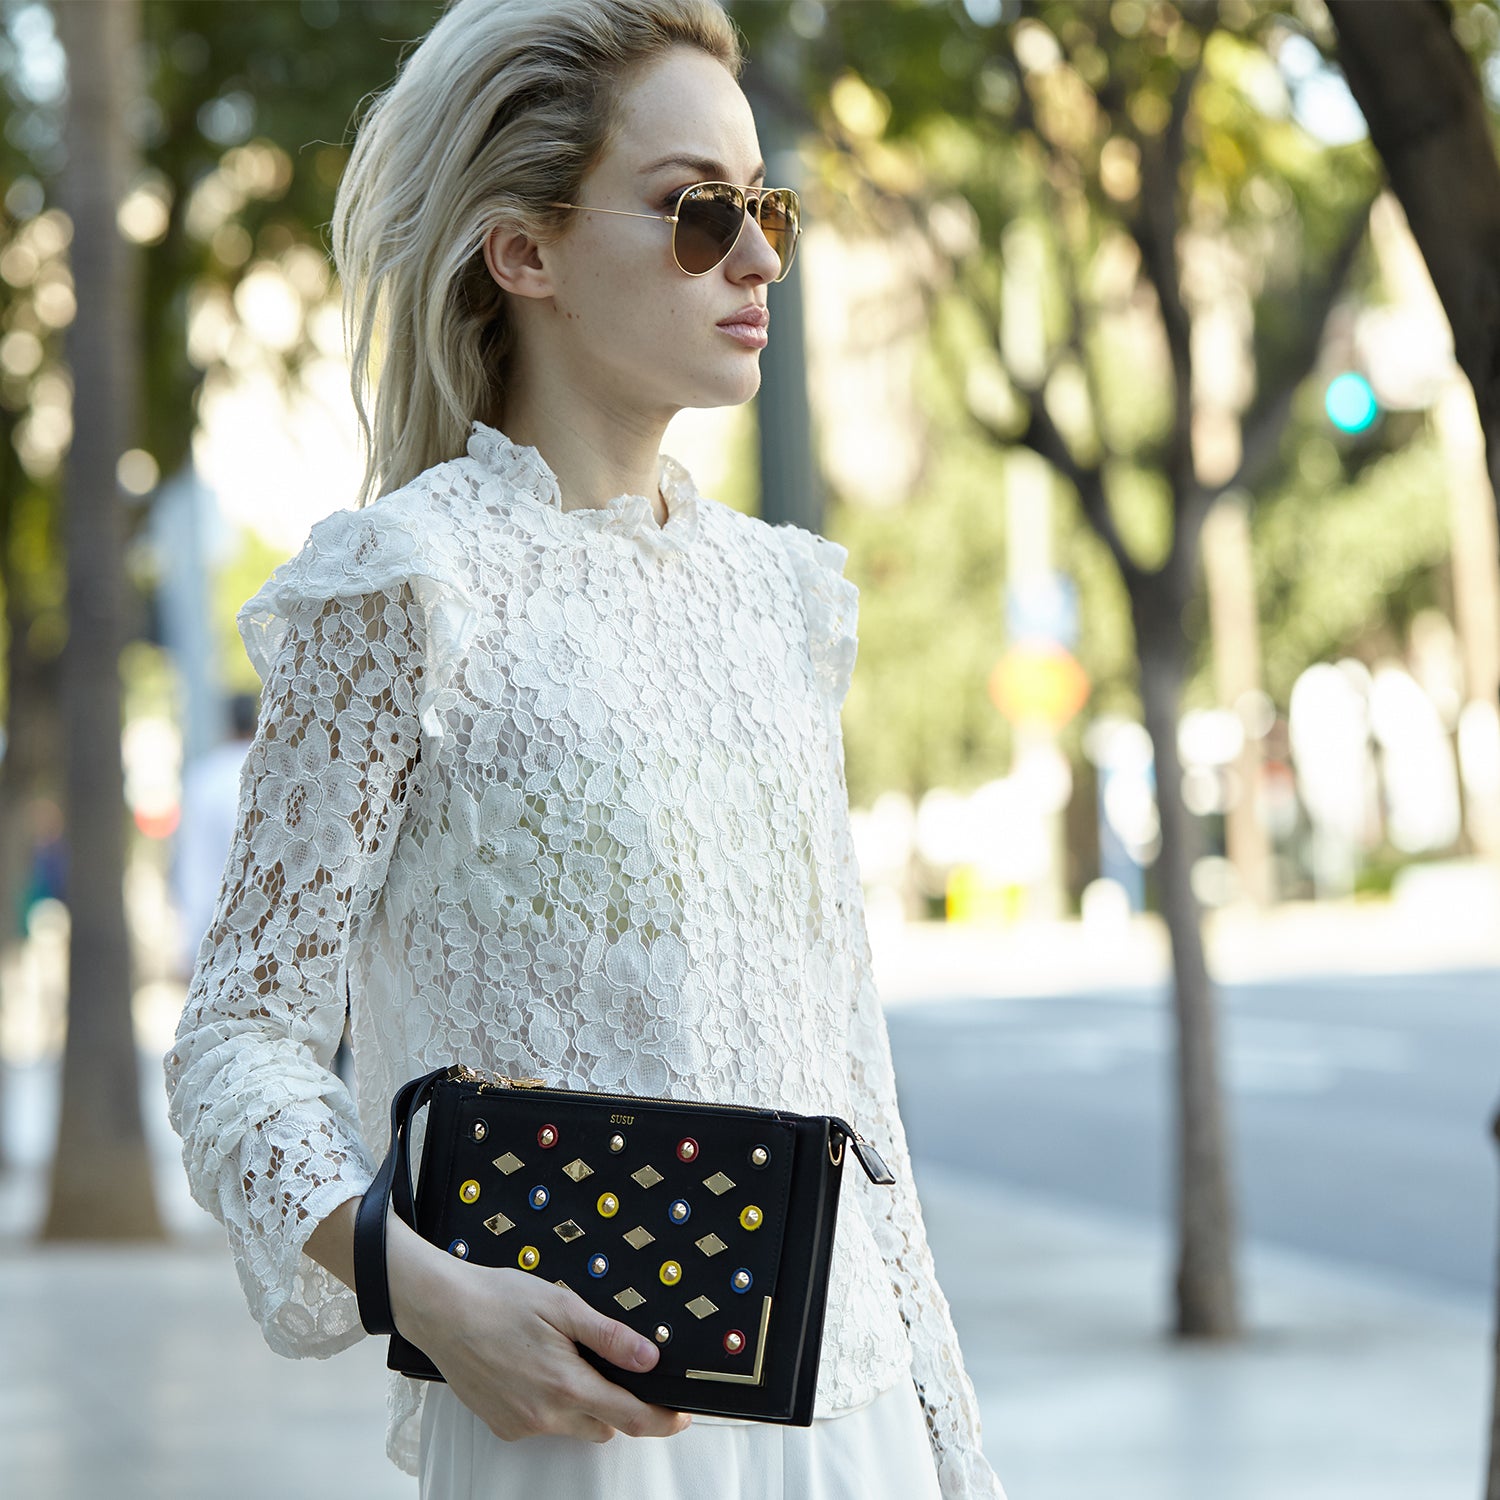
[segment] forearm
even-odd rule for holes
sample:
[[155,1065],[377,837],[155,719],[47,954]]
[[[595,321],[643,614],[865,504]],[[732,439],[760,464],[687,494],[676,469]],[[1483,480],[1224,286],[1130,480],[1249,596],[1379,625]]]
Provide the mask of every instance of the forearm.
[[[393,1320],[406,1337],[414,1339],[424,1309],[443,1298],[448,1259],[427,1242],[386,1205],[386,1258],[390,1300]],[[355,1222],[360,1200],[352,1197],[326,1216],[306,1241],[306,1253],[351,1289],[355,1288],[353,1244]]]

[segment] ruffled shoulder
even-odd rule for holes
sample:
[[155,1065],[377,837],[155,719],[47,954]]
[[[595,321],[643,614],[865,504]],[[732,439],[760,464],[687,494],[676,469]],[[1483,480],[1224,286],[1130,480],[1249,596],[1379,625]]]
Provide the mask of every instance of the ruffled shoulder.
[[379,594],[397,595],[408,584],[423,612],[429,632],[429,655],[435,638],[450,659],[472,619],[472,596],[466,578],[466,556],[450,522],[438,512],[431,496],[415,484],[386,494],[363,508],[337,510],[314,524],[301,551],[274,571],[258,591],[238,611],[237,624],[246,649],[263,683],[276,661],[290,626],[303,614],[320,609],[330,599]]
[[819,685],[835,709],[840,708],[848,692],[857,653],[857,626],[859,590],[853,582],[842,575],[849,551],[844,546],[790,522],[773,526],[773,534],[781,540],[801,590],[805,608],[814,673]]

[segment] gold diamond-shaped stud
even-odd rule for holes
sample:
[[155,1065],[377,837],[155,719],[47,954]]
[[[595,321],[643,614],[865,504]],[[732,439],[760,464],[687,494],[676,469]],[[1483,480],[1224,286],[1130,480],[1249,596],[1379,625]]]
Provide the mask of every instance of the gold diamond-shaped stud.
[[686,1304],[687,1309],[701,1320],[719,1309],[706,1295],[699,1295]]
[[656,1237],[643,1226],[639,1225],[624,1233],[623,1237],[632,1248],[639,1250],[654,1241]]
[[716,1195],[721,1195],[736,1185],[732,1179],[720,1171],[705,1179],[703,1185]]
[[563,1172],[575,1182],[580,1182],[590,1175],[592,1175],[593,1169],[580,1158],[576,1158],[562,1168]]
[[644,1303],[646,1299],[634,1287],[627,1287],[616,1294],[614,1300],[626,1310],[632,1310]]
[[484,1221],[484,1227],[497,1236],[502,1235],[514,1226],[514,1222],[502,1212],[498,1212]]
[[642,1188],[649,1188],[664,1180],[662,1175],[648,1164],[638,1169],[630,1175]]
[[570,1242],[582,1236],[586,1232],[576,1222],[570,1219],[554,1226],[554,1231],[564,1242]]
[[509,1175],[516,1171],[525,1163],[512,1152],[508,1151],[501,1156],[494,1159],[493,1165],[504,1174]]
[[712,1232],[695,1241],[697,1246],[704,1255],[710,1257],[719,1253],[727,1247],[725,1242]]

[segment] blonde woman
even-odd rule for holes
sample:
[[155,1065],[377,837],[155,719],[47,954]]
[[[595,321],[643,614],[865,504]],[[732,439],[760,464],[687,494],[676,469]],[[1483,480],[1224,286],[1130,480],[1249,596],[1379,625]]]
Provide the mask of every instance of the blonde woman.
[[[351,1267],[354,1210],[387,1146],[389,1098],[405,1079],[454,1060],[563,1085],[834,1113],[853,1119],[891,1161],[896,1188],[849,1182],[839,1216],[815,1419],[809,1428],[686,1416],[640,1402],[581,1358],[581,1344],[628,1370],[653,1366],[657,1347],[546,1276],[458,1261],[389,1216],[388,1271],[396,1326],[433,1359],[447,1383],[390,1375],[388,1453],[431,1500],[512,1496],[839,1500],[1004,1497],[981,1451],[978,1414],[915,1197],[852,853],[839,714],[854,662],[857,595],[840,546],[795,526],[772,527],[706,497],[658,443],[678,409],[743,403],[756,393],[772,287],[791,264],[799,223],[795,195],[766,183],[734,29],[714,0],[461,0],[447,9],[362,121],[332,225],[370,462],[358,508],[333,513],[240,611],[239,626],[265,691],[241,783],[237,835],[164,1073],[194,1197],[223,1221],[249,1306],[277,1353],[325,1358],[362,1338]],[[348,988],[357,1083],[352,1094],[332,1069]]]

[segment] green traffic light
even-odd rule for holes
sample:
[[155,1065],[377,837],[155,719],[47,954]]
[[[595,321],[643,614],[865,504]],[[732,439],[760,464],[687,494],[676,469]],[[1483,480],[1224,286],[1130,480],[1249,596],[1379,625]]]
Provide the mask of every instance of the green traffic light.
[[1362,375],[1355,372],[1343,372],[1330,382],[1325,393],[1325,409],[1331,423],[1341,431],[1352,434],[1362,432],[1371,426],[1379,412],[1379,404],[1369,381]]

